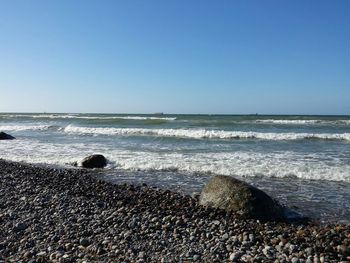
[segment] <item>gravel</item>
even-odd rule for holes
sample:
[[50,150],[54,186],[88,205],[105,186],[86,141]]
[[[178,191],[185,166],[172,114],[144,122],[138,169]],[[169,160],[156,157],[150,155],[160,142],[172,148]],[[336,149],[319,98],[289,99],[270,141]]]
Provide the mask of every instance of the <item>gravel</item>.
[[350,262],[350,225],[339,224],[323,225],[312,222],[303,225],[240,219],[237,215],[217,209],[201,207],[198,203],[197,199],[167,190],[158,189],[146,186],[118,185],[102,181],[95,177],[94,172],[81,169],[62,169],[10,162],[0,160],[0,262],[171,262],[329,262]]

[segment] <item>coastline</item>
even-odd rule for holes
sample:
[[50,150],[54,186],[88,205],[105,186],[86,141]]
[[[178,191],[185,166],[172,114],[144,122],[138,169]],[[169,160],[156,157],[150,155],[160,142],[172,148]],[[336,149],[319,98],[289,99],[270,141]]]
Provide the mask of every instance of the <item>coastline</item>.
[[94,175],[94,171],[79,169],[60,169],[0,160],[0,178],[1,182],[0,195],[0,262],[127,262],[225,262],[229,261],[240,262],[272,262],[276,260],[287,262],[337,262],[350,260],[349,250],[350,240],[350,224],[340,224],[320,225],[313,223],[306,225],[298,225],[272,222],[264,223],[253,220],[244,220],[231,213],[199,206],[196,199],[173,192],[145,186],[118,185],[99,180]]

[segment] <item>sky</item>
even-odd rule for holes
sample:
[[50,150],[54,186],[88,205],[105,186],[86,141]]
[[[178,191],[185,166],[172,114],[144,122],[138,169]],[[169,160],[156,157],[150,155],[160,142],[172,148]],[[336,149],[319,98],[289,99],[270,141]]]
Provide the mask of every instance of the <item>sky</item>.
[[0,112],[40,112],[163,113],[222,114],[350,114],[350,1],[344,0],[329,1],[317,0],[221,0],[217,1],[193,0],[113,0],[109,1],[67,0],[40,1],[36,0],[0,0]]

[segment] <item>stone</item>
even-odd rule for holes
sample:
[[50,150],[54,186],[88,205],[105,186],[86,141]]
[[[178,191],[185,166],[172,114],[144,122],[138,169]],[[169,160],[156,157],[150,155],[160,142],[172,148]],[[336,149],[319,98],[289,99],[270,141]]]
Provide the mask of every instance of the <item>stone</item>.
[[338,252],[339,252],[345,256],[350,256],[350,246],[342,245],[338,245],[337,248]]
[[222,235],[222,240],[224,240],[224,241],[228,239],[229,237],[230,236],[226,233]]
[[106,166],[107,164],[107,160],[103,155],[99,154],[93,154],[95,155],[91,155],[83,159],[82,164],[81,162],[82,167],[87,168],[102,168]]
[[14,227],[14,231],[18,232],[23,231],[27,228],[26,224],[25,224],[21,222],[17,223],[16,224]]
[[34,255],[29,251],[28,251],[24,253],[24,258],[28,259],[32,257]]
[[243,218],[252,218],[267,221],[271,220],[276,221],[285,221],[284,212],[284,208],[276,201],[262,191],[244,182],[228,176],[214,176],[203,189],[200,198],[200,204],[204,206],[209,206],[240,214]]
[[200,255],[196,254],[193,256],[193,261],[198,261],[200,259]]
[[311,256],[313,253],[313,249],[311,247],[307,247],[305,250],[305,252],[307,256]]
[[46,252],[44,251],[42,251],[36,254],[37,257],[42,257],[46,256]]
[[240,251],[232,253],[231,253],[229,257],[229,261],[235,261],[239,260],[244,253]]
[[84,247],[85,247],[89,246],[91,242],[90,241],[89,239],[85,238],[81,238],[79,242],[81,246],[82,245]]
[[0,140],[12,140],[16,138],[4,132],[0,132]]

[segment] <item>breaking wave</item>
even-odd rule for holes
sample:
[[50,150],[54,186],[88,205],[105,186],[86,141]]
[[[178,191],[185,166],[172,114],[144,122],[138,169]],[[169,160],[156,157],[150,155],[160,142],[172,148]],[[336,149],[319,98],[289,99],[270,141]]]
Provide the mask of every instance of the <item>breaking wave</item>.
[[172,121],[178,119],[175,117],[167,117],[145,116],[85,116],[70,114],[39,114],[35,115],[21,114],[7,114],[3,115],[0,115],[0,117],[7,118],[23,118],[44,119],[77,119],[98,120],[112,120],[116,119],[133,120],[157,120]]
[[41,131],[50,129],[51,128],[55,126],[49,125],[8,125],[6,126],[0,126],[0,131],[18,131],[33,130],[37,130]]
[[298,140],[309,139],[332,140],[350,140],[350,133],[341,133],[337,134],[323,133],[271,133],[255,132],[233,131],[214,130],[196,129],[155,129],[133,128],[103,128],[83,127],[67,126],[63,132],[80,134],[101,135],[133,136],[147,136],[170,137],[188,138],[197,139],[250,139],[273,140],[279,141],[280,140]]
[[[337,157],[333,157],[323,153],[315,153],[306,155],[288,151],[284,152],[268,153],[250,152],[240,151],[227,153],[221,152],[196,153],[189,155],[185,153],[177,152],[156,152],[140,150],[136,151],[117,148],[108,148],[107,150],[105,145],[96,143],[87,145],[86,143],[60,144],[62,143],[45,143],[34,140],[26,139],[22,139],[0,144],[0,158],[16,161],[23,161],[31,163],[39,163],[68,165],[74,161],[82,160],[89,153],[99,153],[104,154],[110,163],[109,168],[122,169],[133,171],[160,171],[187,172],[190,174],[215,174],[232,175],[252,177],[256,176],[288,178],[293,177],[312,180],[325,180],[350,182],[350,173],[349,175],[350,164],[343,161]],[[321,161],[327,157],[327,162]]]
[[275,124],[294,125],[310,125],[314,124],[325,125],[332,125],[336,124],[345,125],[350,125],[350,120],[315,120],[317,119],[311,120],[292,120],[272,119],[264,119],[262,120],[257,120],[254,122],[258,123]]

